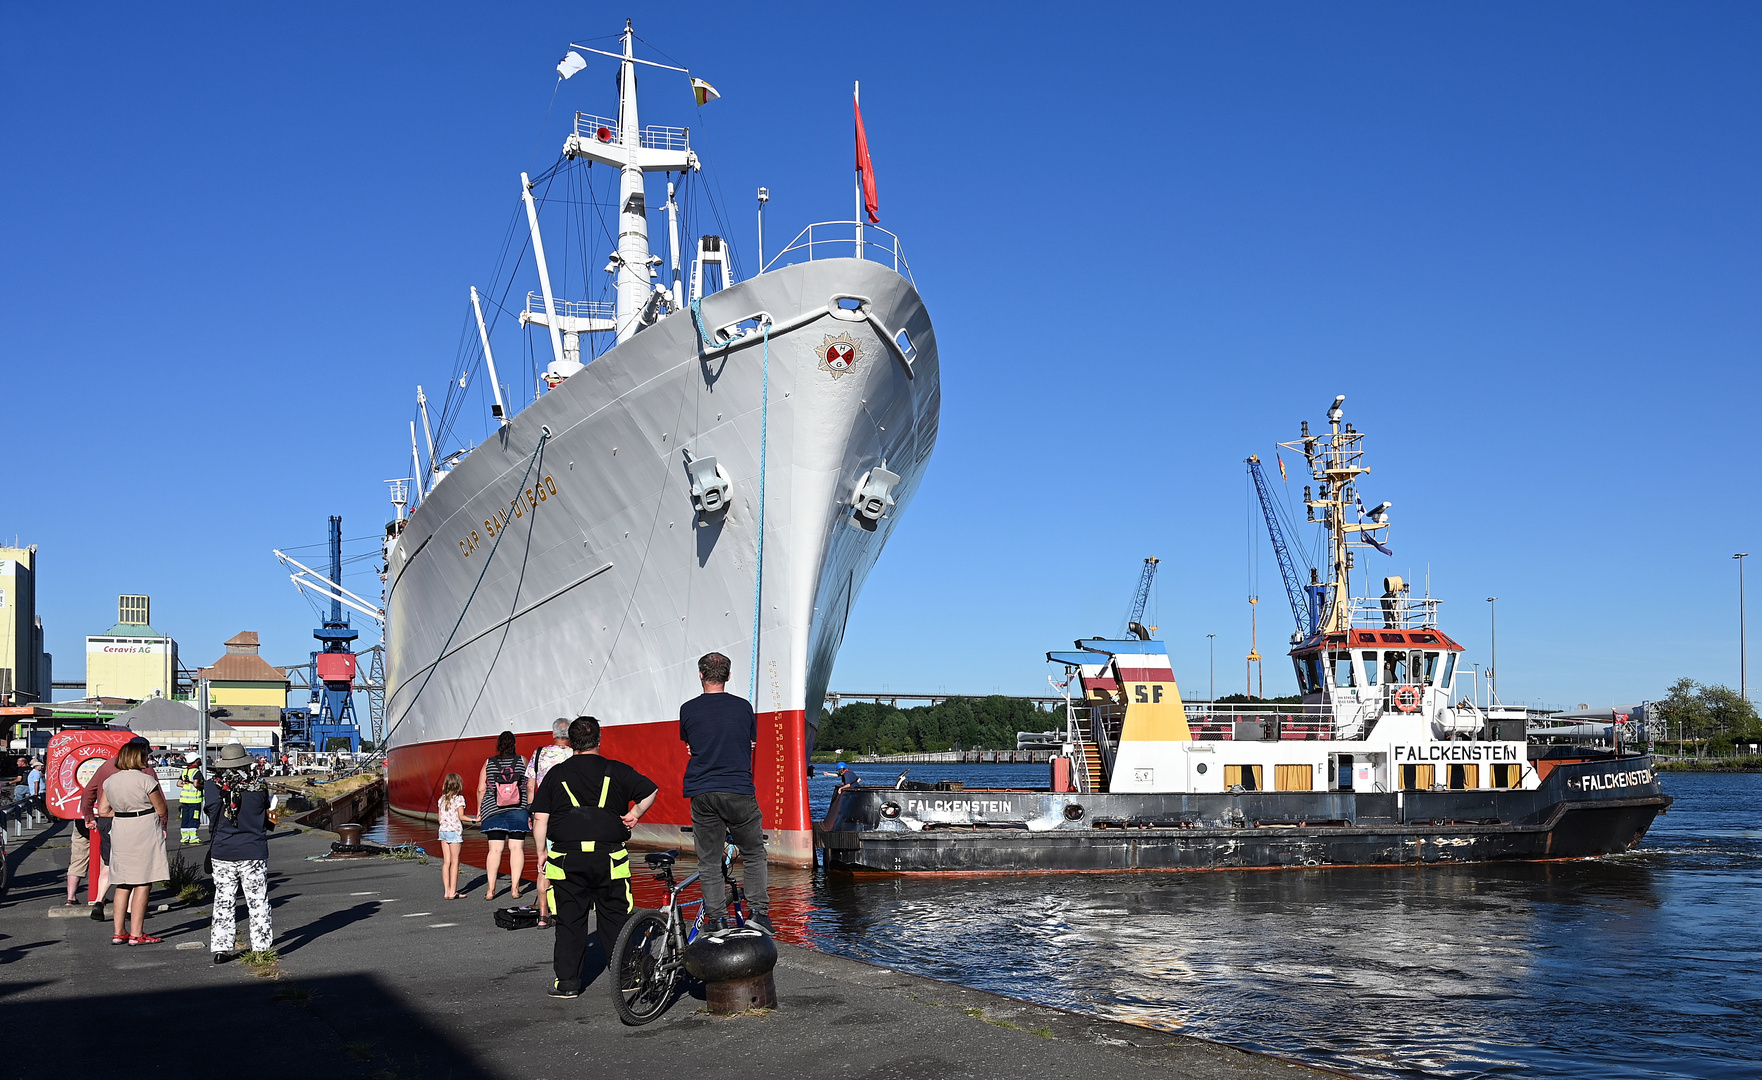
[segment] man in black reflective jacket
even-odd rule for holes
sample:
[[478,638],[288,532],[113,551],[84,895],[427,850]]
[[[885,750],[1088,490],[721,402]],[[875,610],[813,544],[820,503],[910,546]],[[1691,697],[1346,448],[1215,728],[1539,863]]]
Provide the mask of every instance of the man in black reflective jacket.
[[597,912],[597,931],[609,961],[619,933],[634,909],[627,842],[636,823],[652,805],[659,791],[655,784],[626,764],[600,755],[600,724],[594,717],[577,717],[569,726],[568,739],[574,756],[551,767],[530,804],[535,844],[542,857],[549,906],[555,925],[553,997],[578,997],[583,991],[581,974],[587,943],[588,912]]

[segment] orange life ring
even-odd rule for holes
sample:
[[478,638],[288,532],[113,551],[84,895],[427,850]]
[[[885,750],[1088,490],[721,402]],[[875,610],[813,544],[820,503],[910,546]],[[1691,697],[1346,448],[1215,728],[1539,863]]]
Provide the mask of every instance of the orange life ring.
[[1418,687],[1411,685],[1404,685],[1397,689],[1394,696],[1395,703],[1398,710],[1405,713],[1410,713],[1418,709],[1421,695]]

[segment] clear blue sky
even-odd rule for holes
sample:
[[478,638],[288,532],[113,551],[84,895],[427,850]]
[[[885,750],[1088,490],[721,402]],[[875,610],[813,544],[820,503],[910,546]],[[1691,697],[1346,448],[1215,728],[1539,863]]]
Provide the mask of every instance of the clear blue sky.
[[[322,540],[327,514],[342,513],[348,537],[376,534],[389,512],[380,479],[404,474],[414,383],[446,384],[470,284],[489,279],[523,170],[555,159],[562,116],[611,101],[605,65],[564,84],[544,128],[565,43],[615,33],[628,13],[643,38],[715,84],[724,96],[702,112],[652,105],[644,120],[691,124],[750,253],[752,189],[770,186],[772,233],[849,211],[849,81],[861,78],[884,223],[901,235],[938,329],[944,376],[943,434],[926,483],[854,612],[835,688],[1044,693],[1044,650],[1118,628],[1142,557],[1162,557],[1156,616],[1189,694],[1205,693],[1207,633],[1217,633],[1219,692],[1239,688],[1247,642],[1248,541],[1243,466],[1342,394],[1374,457],[1366,501],[1393,500],[1393,557],[1370,568],[1430,580],[1450,631],[1486,661],[1488,596],[1498,595],[1502,688],[1508,698],[1568,705],[1643,699],[1678,677],[1737,682],[1736,550],[1761,550],[1751,432],[1758,400],[1762,10],[1744,4],[924,5],[535,5],[7,6],[0,14],[0,310],[6,441],[0,532],[41,546],[40,606],[61,678],[81,675],[84,637],[111,625],[116,593],[145,591],[189,663],[209,663],[232,632],[256,628],[272,661],[303,658],[314,622],[268,551]],[[1259,530],[1268,691],[1293,685],[1278,647],[1291,625]]]

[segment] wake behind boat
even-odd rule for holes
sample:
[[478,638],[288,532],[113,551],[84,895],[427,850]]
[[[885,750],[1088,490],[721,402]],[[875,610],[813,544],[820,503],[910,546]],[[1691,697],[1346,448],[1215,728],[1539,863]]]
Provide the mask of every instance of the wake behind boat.
[[[635,832],[636,842],[679,845],[691,813],[675,782],[686,762],[677,727],[677,705],[698,693],[696,658],[717,650],[735,661],[731,689],[750,692],[760,725],[755,772],[773,856],[801,861],[812,855],[805,780],[814,732],[808,706],[822,699],[853,603],[921,479],[937,437],[940,393],[935,334],[894,235],[861,220],[810,225],[748,279],[736,281],[728,238],[702,235],[688,264],[680,260],[679,223],[697,218],[681,195],[701,166],[687,128],[639,125],[636,69],[653,67],[705,101],[707,85],[676,68],[637,58],[628,24],[618,54],[576,46],[559,72],[570,76],[594,53],[617,64],[619,97],[615,118],[578,113],[557,165],[538,179],[520,178],[536,286],[518,319],[549,351],[540,394],[514,412],[496,376],[486,292],[470,294],[499,428],[485,441],[417,468],[418,505],[388,529],[385,579],[389,799],[398,813],[429,815],[447,772],[473,776],[504,728],[517,732],[523,754],[548,741],[551,720],[589,712],[602,720],[604,751],[663,783],[663,794]],[[580,202],[594,164],[616,170],[615,249],[606,260],[612,301],[564,298],[554,289],[539,220],[550,189],[560,212]],[[649,173],[665,172],[670,266],[649,251]],[[578,247],[564,280],[585,280],[603,256]]]

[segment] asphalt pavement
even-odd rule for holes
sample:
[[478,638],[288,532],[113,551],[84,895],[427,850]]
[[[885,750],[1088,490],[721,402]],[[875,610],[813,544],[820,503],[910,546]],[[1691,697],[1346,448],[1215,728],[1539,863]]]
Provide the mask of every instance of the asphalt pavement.
[[[710,1017],[699,995],[683,997],[660,1019],[645,1027],[624,1028],[614,1015],[597,945],[587,961],[593,980],[578,1000],[550,999],[550,931],[497,929],[481,892],[482,872],[465,867],[461,881],[478,895],[455,901],[441,899],[439,864],[382,858],[312,861],[329,850],[332,833],[283,829],[271,837],[270,877],[279,963],[264,975],[239,962],[215,966],[208,951],[209,908],[154,891],[147,927],[163,944],[134,947],[110,945],[110,927],[62,908],[69,825],[59,822],[9,841],[13,888],[0,904],[0,1077],[34,1080],[120,1069],[132,1075],[311,1077],[375,1080],[544,1080],[548,1078],[777,1077],[1016,1080],[1037,1076],[1111,1080],[1141,1077],[1252,1080],[1340,1075],[1195,1039],[1050,1009],[780,943],[777,1010],[730,1017]],[[206,845],[181,849],[186,859],[204,856]]]

